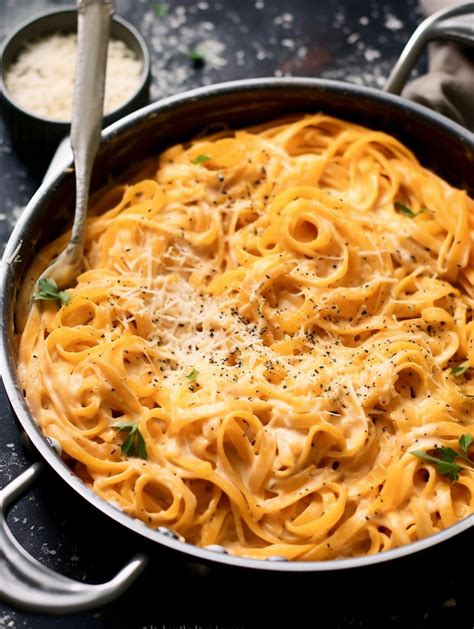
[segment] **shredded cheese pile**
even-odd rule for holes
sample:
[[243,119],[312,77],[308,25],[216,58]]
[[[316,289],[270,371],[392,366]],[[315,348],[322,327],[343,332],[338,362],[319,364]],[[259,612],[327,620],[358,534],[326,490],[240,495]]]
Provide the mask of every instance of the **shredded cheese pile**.
[[[152,527],[169,526],[186,541],[202,546],[220,544],[232,554],[260,558],[278,555],[293,560],[324,560],[376,553],[421,539],[474,513],[474,471],[466,465],[454,481],[411,451],[435,452],[435,446],[456,447],[460,436],[474,434],[474,201],[421,166],[411,152],[391,136],[320,114],[246,130],[222,133],[171,148],[129,182],[104,192],[87,223],[86,269],[70,292],[71,300],[59,308],[54,301],[36,302],[20,340],[19,372],[30,408],[45,434],[58,439],[77,474],[101,496]],[[41,252],[26,281],[35,276],[62,250],[70,235],[65,234]],[[131,448],[133,436],[143,439],[143,448]]]
[[[48,119],[67,122],[71,120],[77,48],[77,35],[73,33],[69,34],[55,33],[28,43],[11,66],[7,70],[5,76],[5,85],[12,97],[21,107],[34,114]],[[117,109],[133,96],[139,85],[142,71],[142,63],[122,40],[110,40],[108,47],[107,68],[105,86],[104,113],[109,114]]]

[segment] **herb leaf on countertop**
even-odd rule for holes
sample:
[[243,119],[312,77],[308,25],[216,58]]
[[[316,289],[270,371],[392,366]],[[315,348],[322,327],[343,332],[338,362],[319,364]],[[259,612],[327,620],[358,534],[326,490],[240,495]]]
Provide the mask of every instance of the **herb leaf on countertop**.
[[197,49],[192,49],[194,50],[190,50],[187,54],[188,58],[190,59],[192,63],[194,68],[199,69],[197,68],[202,68],[205,64],[206,61],[205,56],[203,52]]
[[164,19],[167,16],[168,12],[168,6],[164,4],[160,3],[156,3],[153,8],[156,16],[160,19]]

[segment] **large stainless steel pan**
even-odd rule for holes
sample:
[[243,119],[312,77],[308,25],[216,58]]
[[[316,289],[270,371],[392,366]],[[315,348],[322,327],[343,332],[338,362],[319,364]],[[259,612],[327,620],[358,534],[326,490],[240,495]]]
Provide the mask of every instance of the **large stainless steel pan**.
[[[388,83],[386,92],[333,81],[314,79],[262,79],[238,81],[195,90],[157,102],[130,115],[106,129],[95,167],[92,190],[100,188],[110,175],[118,176],[130,166],[169,145],[190,138],[212,124],[224,122],[232,127],[240,127],[272,119],[291,112],[322,111],[391,133],[414,150],[420,160],[454,185],[474,193],[474,135],[440,115],[391,93],[399,91],[422,46],[433,37],[443,37],[474,44],[472,28],[459,20],[460,16],[474,16],[474,2],[459,7],[438,13],[419,27],[407,46]],[[41,247],[63,231],[73,212],[74,184],[71,172],[63,172],[40,188],[24,211],[6,247],[1,270],[2,324],[0,358],[3,381],[15,413],[24,429],[44,460],[81,496],[112,519],[142,536],[199,560],[263,570],[297,572],[334,571],[371,565],[408,555],[442,542],[473,527],[473,515],[437,534],[409,545],[373,556],[321,562],[260,561],[230,556],[220,547],[200,548],[180,542],[168,529],[154,530],[131,518],[97,496],[74,475],[62,460],[56,444],[44,438],[26,405],[16,372],[16,348],[14,338],[14,315],[19,287],[26,270]],[[96,607],[118,596],[138,575],[146,563],[145,556],[137,556],[110,582],[100,585],[83,584],[57,574],[38,563],[19,546],[6,525],[5,512],[9,505],[38,475],[43,464],[37,461],[3,490],[0,522],[2,587],[4,598],[14,605],[44,612],[61,613]]]

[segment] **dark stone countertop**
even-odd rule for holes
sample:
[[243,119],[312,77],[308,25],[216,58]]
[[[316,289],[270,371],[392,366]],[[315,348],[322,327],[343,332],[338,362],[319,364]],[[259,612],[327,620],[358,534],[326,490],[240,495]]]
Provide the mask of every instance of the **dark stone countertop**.
[[[46,469],[33,489],[12,507],[8,519],[11,529],[27,551],[54,570],[80,580],[95,582],[107,580],[140,548],[151,557],[149,568],[120,600],[97,611],[61,618],[39,616],[0,606],[0,627],[74,629],[114,627],[232,626],[347,627],[405,628],[454,626],[459,629],[473,628],[472,602],[468,600],[468,577],[463,575],[473,567],[467,556],[467,533],[419,555],[363,570],[327,574],[281,575],[219,569],[207,574],[197,566],[186,564],[180,555],[169,553],[142,540],[104,517],[70,491],[54,473]],[[415,0],[223,0],[164,2],[170,6],[166,18],[159,20],[153,9],[157,3],[150,0],[117,0],[117,13],[132,22],[147,39],[153,58],[152,99],[202,85],[239,78],[288,75],[319,76],[381,87],[402,48],[420,18]],[[34,170],[19,159],[1,120],[0,159],[1,192],[0,219],[0,242],[2,251],[19,214],[39,184],[47,163],[37,164]],[[23,449],[18,426],[1,386],[0,395],[0,482],[3,486],[25,468],[34,457]],[[56,0],[1,0],[0,9],[0,35],[1,39],[20,21],[41,10],[71,4]],[[205,48],[207,62],[202,69],[195,69],[185,54],[196,47]]]

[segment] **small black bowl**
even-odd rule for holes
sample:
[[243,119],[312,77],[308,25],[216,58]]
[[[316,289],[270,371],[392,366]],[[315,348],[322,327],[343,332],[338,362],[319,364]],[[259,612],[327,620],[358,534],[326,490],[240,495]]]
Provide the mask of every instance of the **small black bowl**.
[[[70,122],[58,121],[42,117],[27,111],[17,103],[7,89],[5,83],[5,76],[11,64],[15,61],[27,42],[33,41],[53,33],[71,33],[77,31],[77,10],[72,9],[48,11],[22,23],[5,41],[1,50],[1,63],[0,86],[2,94],[1,104],[4,118],[9,128],[14,150],[24,159],[34,165],[40,162],[42,167],[45,168],[58,144],[70,131]],[[144,39],[131,24],[119,17],[113,16],[110,33],[111,38],[123,41],[142,63],[142,72],[139,85],[133,95],[118,108],[103,117],[103,127],[148,104],[149,100],[150,72],[150,55]]]

